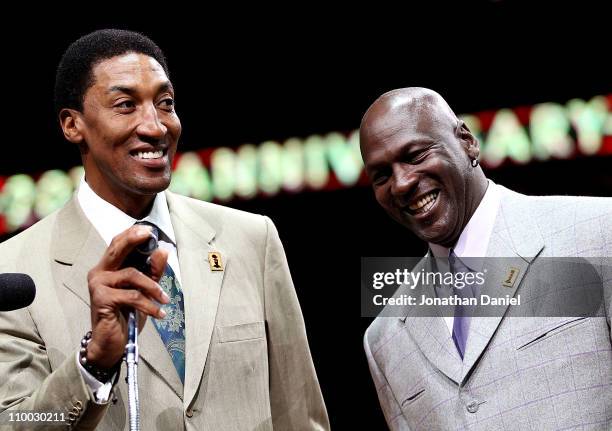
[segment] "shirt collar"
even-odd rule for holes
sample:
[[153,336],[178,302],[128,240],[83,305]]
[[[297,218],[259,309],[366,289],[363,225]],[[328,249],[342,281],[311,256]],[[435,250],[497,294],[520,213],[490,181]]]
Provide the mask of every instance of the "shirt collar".
[[[458,257],[485,257],[489,242],[494,226],[501,199],[499,188],[494,182],[488,179],[488,186],[484,196],[479,205],[462,232],[453,250]],[[429,246],[435,257],[448,257],[450,249],[437,244],[429,243]]]
[[[86,216],[99,233],[107,245],[110,244],[111,240],[120,233],[132,226],[138,220],[126,214],[96,194],[87,183],[84,177],[81,179],[77,194],[77,198],[78,202]],[[160,191],[156,196],[150,213],[140,221],[147,221],[154,224],[176,245],[176,241],[174,231],[172,226],[165,193]]]

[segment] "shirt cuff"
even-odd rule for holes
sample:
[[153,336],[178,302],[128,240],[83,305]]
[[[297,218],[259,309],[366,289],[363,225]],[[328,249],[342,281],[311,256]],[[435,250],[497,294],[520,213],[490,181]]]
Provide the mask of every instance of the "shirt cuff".
[[104,404],[108,402],[115,378],[115,374],[111,380],[104,383],[99,381],[86,370],[82,365],[79,360],[79,350],[76,353],[76,359],[78,367],[87,385],[91,390],[94,395],[96,403]]

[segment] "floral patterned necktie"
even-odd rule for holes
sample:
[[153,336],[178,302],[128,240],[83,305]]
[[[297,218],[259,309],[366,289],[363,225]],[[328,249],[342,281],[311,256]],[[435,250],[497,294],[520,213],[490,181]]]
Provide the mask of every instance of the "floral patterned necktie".
[[[161,319],[151,318],[169,354],[176,369],[181,382],[184,384],[185,374],[185,319],[183,293],[178,280],[173,270],[167,263],[164,272],[158,283],[171,300],[168,304],[159,304],[166,313],[165,318]],[[155,224],[148,221],[139,221],[134,224],[151,226],[153,236],[157,239],[169,243],[173,241],[160,229]]]
[[152,319],[171,358],[182,383],[184,384],[185,374],[185,320],[183,294],[174,272],[170,266],[166,265],[165,271],[159,282],[160,285],[170,299],[170,303],[162,305],[162,309],[167,313],[165,319]]

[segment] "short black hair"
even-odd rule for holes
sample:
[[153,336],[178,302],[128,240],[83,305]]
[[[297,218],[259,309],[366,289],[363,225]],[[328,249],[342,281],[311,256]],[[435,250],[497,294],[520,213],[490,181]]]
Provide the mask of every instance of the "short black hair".
[[154,58],[162,67],[168,77],[170,76],[165,57],[161,49],[149,38],[143,34],[127,30],[111,29],[105,29],[92,32],[80,38],[71,44],[64,53],[58,66],[56,74],[54,99],[56,115],[64,108],[74,109],[79,111],[83,111],[83,99],[88,88],[94,84],[93,69],[95,65],[104,60],[131,52],[143,54]]

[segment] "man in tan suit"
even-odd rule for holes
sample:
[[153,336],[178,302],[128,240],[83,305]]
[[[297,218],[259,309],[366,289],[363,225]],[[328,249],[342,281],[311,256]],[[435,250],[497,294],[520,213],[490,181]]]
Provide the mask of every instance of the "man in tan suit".
[[[301,313],[277,230],[268,218],[186,198],[164,191],[170,183],[171,165],[182,127],[174,108],[174,93],[163,54],[153,42],[141,35],[126,31],[102,30],[83,37],[69,47],[61,61],[56,79],[56,106],[65,137],[80,148],[86,175],[74,197],[66,206],[0,246],[0,271],[28,273],[36,283],[38,293],[31,307],[0,315],[0,411],[63,412],[69,429],[127,430],[127,387],[117,381],[118,375],[125,376],[122,359],[127,337],[125,308],[136,308],[141,322],[139,374],[142,430],[329,430],[328,418],[309,351]],[[132,268],[121,269],[123,261],[134,247],[151,238],[151,226],[134,226],[135,221],[145,221],[159,229],[159,248],[152,256],[152,275],[148,277]],[[21,423],[22,430],[33,428],[33,424]]]

